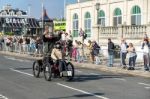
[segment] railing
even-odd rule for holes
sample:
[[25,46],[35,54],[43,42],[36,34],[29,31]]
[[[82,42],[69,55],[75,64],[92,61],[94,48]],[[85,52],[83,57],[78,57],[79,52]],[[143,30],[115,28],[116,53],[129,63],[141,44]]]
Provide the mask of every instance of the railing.
[[117,34],[118,36],[118,27],[100,27],[100,38],[106,38],[104,37],[109,38],[107,37],[115,38],[116,36]]
[[147,30],[147,26],[145,25],[141,25],[137,26],[126,26],[112,27],[100,27],[99,30],[100,35],[99,33],[100,38],[109,38],[107,37],[115,38],[115,39],[119,37],[121,37],[129,39],[139,39],[143,38],[143,37]]
[[139,39],[143,38],[143,37],[146,32],[147,27],[145,25],[142,25],[138,26],[124,26],[123,29],[123,37],[126,38],[135,39]]

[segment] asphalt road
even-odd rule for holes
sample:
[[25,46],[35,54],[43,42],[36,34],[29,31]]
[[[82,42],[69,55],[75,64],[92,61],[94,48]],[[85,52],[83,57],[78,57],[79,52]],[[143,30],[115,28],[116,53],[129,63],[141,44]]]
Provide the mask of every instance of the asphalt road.
[[63,80],[58,78],[54,79],[50,82],[47,81],[46,82],[42,74],[39,79],[32,76],[32,65],[33,61],[31,60],[21,59],[17,59],[13,57],[0,55],[0,99],[75,99],[79,98],[84,99],[150,99],[150,79],[139,77],[135,77],[126,75],[107,73],[94,70],[85,69],[81,68],[76,68],[75,71],[76,75],[73,81],[71,82],[67,82]]

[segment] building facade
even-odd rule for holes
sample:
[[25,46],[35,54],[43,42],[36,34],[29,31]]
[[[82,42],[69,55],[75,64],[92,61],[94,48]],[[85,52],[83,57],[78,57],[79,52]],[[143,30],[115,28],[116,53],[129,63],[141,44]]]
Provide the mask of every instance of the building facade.
[[14,9],[10,6],[12,5],[8,5],[4,6],[2,10],[0,12],[0,32],[7,35],[32,35],[37,34],[40,29],[39,22],[37,19],[30,17],[29,17],[27,12],[19,9]]
[[[80,28],[81,28],[86,32],[88,36],[87,41],[88,39],[92,40],[96,40],[102,47],[102,49],[107,49],[107,38],[111,38],[114,43],[118,45],[120,45],[121,42],[120,42],[122,38],[125,38],[127,42],[128,43],[132,42],[135,46],[138,54],[138,58],[142,57],[141,43],[145,33],[146,33],[150,36],[150,0],[78,0],[78,2],[74,4],[67,5],[66,10],[66,31],[72,31],[72,36],[73,34],[74,39],[80,40],[79,33]],[[107,55],[107,50],[105,50],[105,54]]]
[[[119,25],[134,26],[146,25],[149,24],[150,20],[150,1],[148,0],[78,0],[78,2],[77,3],[68,5],[66,9],[67,9],[67,13],[66,17],[67,21],[67,31],[71,30],[74,37],[74,38],[78,38],[78,33],[81,27],[88,35],[89,39],[96,39],[98,33],[95,33],[99,31],[99,35],[100,37],[100,27],[118,27]],[[97,31],[96,29],[97,26]]]

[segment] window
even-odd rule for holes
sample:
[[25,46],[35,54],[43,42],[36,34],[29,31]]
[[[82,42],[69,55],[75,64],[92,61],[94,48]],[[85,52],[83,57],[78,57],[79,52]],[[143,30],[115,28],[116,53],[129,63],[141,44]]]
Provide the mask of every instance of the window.
[[73,16],[73,37],[78,37],[78,15],[75,13]]
[[91,37],[91,16],[89,12],[87,12],[85,13],[84,22],[84,26],[85,32],[87,35],[87,37]]
[[6,16],[7,14],[7,12],[5,11],[1,13],[3,14],[1,15]]
[[102,25],[100,26],[105,26],[105,14],[103,10],[100,10],[98,14],[98,24]]
[[12,10],[9,14],[11,15],[9,16],[13,16],[14,14],[14,12]]
[[139,6],[134,6],[131,11],[131,25],[141,25],[141,10]]
[[122,24],[122,14],[120,9],[118,8],[117,7],[114,11],[113,24],[115,26],[119,25],[117,24]]

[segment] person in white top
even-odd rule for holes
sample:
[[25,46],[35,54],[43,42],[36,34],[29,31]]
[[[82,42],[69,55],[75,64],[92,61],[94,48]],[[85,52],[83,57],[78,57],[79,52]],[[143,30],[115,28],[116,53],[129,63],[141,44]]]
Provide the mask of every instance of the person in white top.
[[124,39],[122,39],[121,42],[121,49],[120,53],[121,61],[121,65],[124,67],[122,68],[126,68],[126,62],[125,62],[127,51],[127,46],[128,46]]
[[150,57],[149,53],[150,45],[149,41],[146,39],[144,39],[144,41],[142,45],[143,53],[144,67],[145,71],[149,71],[150,69]]
[[63,32],[61,36],[61,40],[64,41],[66,40],[66,35],[64,31]]

